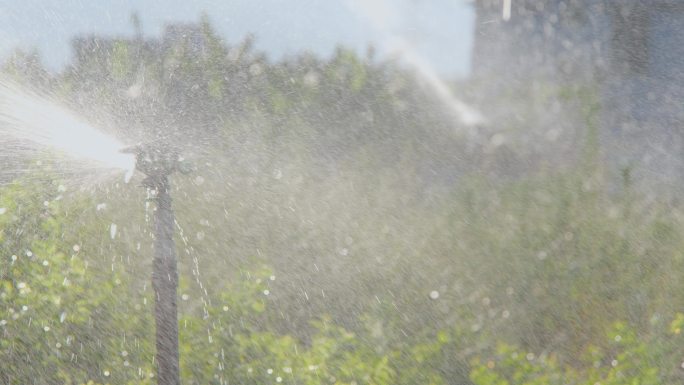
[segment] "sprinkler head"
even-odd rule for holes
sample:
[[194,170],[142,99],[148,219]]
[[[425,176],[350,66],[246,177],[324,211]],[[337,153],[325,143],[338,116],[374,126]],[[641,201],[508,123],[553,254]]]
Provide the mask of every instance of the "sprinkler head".
[[120,150],[121,152],[132,154],[136,157],[136,169],[148,176],[143,183],[147,186],[157,186],[171,174],[177,171],[183,174],[188,174],[193,170],[192,165],[180,155],[178,149],[165,144],[140,144]]

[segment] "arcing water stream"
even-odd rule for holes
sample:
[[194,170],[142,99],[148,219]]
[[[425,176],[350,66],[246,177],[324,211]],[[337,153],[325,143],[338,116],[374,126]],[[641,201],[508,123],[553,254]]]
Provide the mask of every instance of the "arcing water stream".
[[458,123],[469,129],[485,124],[485,119],[481,112],[456,97],[446,82],[442,80],[429,61],[418,52],[407,39],[394,32],[395,26],[393,22],[398,17],[391,3],[386,0],[347,0],[345,4],[354,12],[369,22],[372,27],[380,36],[379,46],[390,54],[399,57],[418,77],[423,83],[455,118]]

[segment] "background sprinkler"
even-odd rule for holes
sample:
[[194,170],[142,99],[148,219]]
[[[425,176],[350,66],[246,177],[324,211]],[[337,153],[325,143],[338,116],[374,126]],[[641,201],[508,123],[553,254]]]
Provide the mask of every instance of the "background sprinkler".
[[123,152],[134,154],[136,159],[136,169],[147,175],[142,184],[153,194],[152,200],[156,201],[156,209],[154,217],[154,233],[155,241],[152,280],[155,298],[156,344],[157,376],[159,385],[180,385],[177,301],[178,274],[177,265],[177,256],[173,238],[175,221],[170,192],[170,185],[168,177],[175,172],[188,173],[191,169],[187,161],[182,158],[177,150],[169,146],[161,144],[142,144],[122,150]]

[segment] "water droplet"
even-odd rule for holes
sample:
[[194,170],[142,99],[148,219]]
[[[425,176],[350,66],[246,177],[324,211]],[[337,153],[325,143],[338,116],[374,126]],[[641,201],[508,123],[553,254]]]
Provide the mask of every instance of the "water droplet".
[[492,146],[494,147],[498,147],[504,144],[505,142],[505,137],[503,134],[497,133],[492,136],[490,140]]
[[257,76],[261,74],[262,72],[262,68],[260,64],[258,63],[254,63],[249,67],[249,71],[253,76]]

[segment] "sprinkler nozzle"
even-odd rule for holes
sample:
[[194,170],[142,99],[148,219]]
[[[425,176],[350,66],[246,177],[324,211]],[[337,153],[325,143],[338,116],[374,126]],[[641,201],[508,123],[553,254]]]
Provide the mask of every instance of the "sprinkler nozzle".
[[148,177],[145,181],[145,185],[154,185],[169,175],[177,171],[183,174],[189,174],[193,169],[191,164],[181,156],[178,150],[168,145],[162,144],[139,144],[122,149],[121,152],[135,155],[136,164],[135,168],[143,173]]

